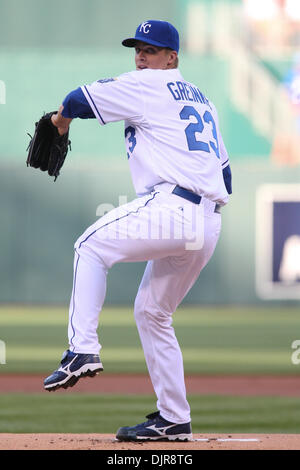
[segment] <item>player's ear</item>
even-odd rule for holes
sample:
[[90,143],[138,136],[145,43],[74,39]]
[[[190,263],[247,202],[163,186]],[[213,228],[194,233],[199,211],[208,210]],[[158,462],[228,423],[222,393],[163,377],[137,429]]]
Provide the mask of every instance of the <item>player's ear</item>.
[[176,51],[169,51],[169,55],[168,62],[167,64],[168,68],[177,68],[178,62],[178,56]]

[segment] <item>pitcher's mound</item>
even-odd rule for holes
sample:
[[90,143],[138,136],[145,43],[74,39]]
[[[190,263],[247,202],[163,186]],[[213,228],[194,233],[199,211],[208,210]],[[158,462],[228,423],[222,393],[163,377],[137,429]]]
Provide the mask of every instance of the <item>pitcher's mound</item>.
[[115,435],[111,434],[1,434],[0,445],[0,450],[111,450],[178,450],[300,450],[300,434],[194,434],[194,440],[190,442],[120,442],[115,440]]

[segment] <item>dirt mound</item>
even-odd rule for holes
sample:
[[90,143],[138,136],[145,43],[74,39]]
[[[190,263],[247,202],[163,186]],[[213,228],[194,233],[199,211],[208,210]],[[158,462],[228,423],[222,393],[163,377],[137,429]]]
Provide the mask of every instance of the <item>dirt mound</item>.
[[206,450],[300,450],[300,434],[194,434],[194,440],[190,442],[149,442],[139,443],[117,442],[113,434],[1,434],[0,445],[0,450],[108,450],[112,451],[129,450],[134,450],[138,451],[145,450],[167,451]]

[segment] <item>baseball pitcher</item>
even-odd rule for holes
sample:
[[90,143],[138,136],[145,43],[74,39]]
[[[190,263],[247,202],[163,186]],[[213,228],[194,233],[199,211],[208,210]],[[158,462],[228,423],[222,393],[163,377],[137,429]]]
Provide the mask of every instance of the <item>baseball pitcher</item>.
[[134,314],[148,369],[157,399],[157,411],[147,415],[147,421],[133,426],[121,427],[116,434],[117,440],[192,440],[190,408],[186,395],[182,354],[172,326],[172,315],[191,288],[215,251],[221,228],[221,209],[228,202],[231,191],[231,174],[228,156],[221,136],[216,108],[197,86],[184,78],[178,68],[179,36],[176,28],[166,21],[148,20],[139,25],[134,37],[126,39],[121,44],[135,49],[135,70],[117,77],[102,79],[80,87],[68,94],[59,109],[42,117],[42,122],[36,123],[36,131],[30,143],[27,164],[57,177],[69,147],[69,127],[73,118],[96,118],[101,126],[117,121],[124,121],[124,132],[128,161],[137,198],[111,211],[99,219],[80,236],[75,245],[73,288],[69,307],[68,348],[63,355],[60,366],[44,382],[45,389],[50,391],[73,386],[81,377],[94,375],[103,369],[99,354],[101,347],[97,333],[99,317],[105,298],[107,272],[115,263],[148,261],[134,304]]

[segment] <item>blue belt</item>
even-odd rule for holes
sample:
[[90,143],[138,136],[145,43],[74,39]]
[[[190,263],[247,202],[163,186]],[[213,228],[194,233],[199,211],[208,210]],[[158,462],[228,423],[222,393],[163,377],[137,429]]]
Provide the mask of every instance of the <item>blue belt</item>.
[[174,194],[179,196],[196,204],[200,204],[202,197],[196,194],[191,191],[181,187],[178,185],[176,185],[172,192]]
[[[178,185],[176,185],[172,192],[174,194],[192,202],[196,204],[200,204],[202,197],[198,195],[191,191],[181,187]],[[222,205],[216,204],[214,212],[219,213],[220,213],[221,206]]]

